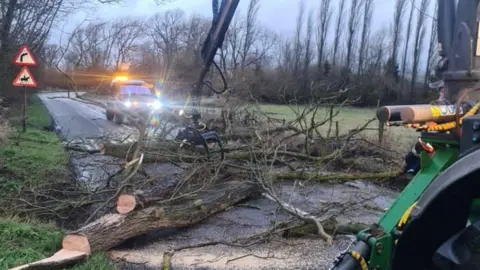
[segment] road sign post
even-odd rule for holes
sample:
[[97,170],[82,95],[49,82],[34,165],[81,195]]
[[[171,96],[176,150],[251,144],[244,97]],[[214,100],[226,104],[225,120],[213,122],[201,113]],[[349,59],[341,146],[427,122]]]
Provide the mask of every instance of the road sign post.
[[37,87],[37,83],[27,66],[36,66],[37,62],[33,55],[30,51],[27,45],[23,45],[20,49],[15,58],[13,64],[18,66],[22,66],[21,70],[16,77],[13,82],[13,86],[23,87],[24,93],[24,100],[22,122],[22,129],[24,133],[26,130],[27,108],[28,104],[27,103],[27,87]]

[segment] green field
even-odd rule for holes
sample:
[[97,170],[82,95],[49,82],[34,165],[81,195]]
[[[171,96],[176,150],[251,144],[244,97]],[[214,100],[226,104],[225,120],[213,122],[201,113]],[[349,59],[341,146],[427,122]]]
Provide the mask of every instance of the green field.
[[[338,110],[338,116],[337,114],[333,121],[338,121],[341,125],[349,127],[354,124],[358,124],[362,122],[375,117],[375,108],[362,108],[344,107],[340,108],[338,107],[333,109],[334,115]],[[295,120],[298,116],[300,114],[305,110],[306,106],[300,105],[279,105],[261,104],[259,105],[251,105],[246,108],[253,110],[257,110],[259,109],[264,112],[275,118],[283,118],[287,121]],[[329,106],[324,108],[320,108],[316,113],[315,120],[320,121],[329,117],[330,110]],[[312,112],[305,117],[310,118],[313,114]]]
[[[369,120],[376,117],[376,108],[360,108],[344,106],[345,107],[334,107],[334,115],[338,110],[338,114],[332,119],[332,126],[331,135],[335,134],[335,129],[336,123],[338,121],[339,133],[344,134],[349,131],[363,126]],[[259,118],[263,114],[275,119],[289,121],[295,120],[305,107],[305,105],[286,105],[264,104],[250,104],[245,106],[241,106],[238,110],[241,114],[244,108]],[[401,127],[394,127],[386,129],[385,136],[384,148],[390,143],[394,145],[388,146],[394,148],[399,151],[408,151],[415,139],[419,135],[415,131]],[[219,116],[224,101],[214,98],[205,98],[201,102],[202,106],[198,108],[202,114]],[[362,133],[358,135],[371,142],[378,143],[378,122],[375,120],[368,125],[366,129]],[[315,122],[321,122],[329,118],[330,107],[319,108],[315,116]],[[106,97],[88,93],[84,96],[95,99],[103,99]],[[329,128],[328,122],[317,130],[326,134]],[[306,115],[306,119],[309,123],[313,113]],[[177,101],[179,108],[183,107],[182,102]]]
[[[353,129],[361,127],[371,119],[376,118],[376,108],[337,107],[333,109],[334,115],[337,111],[339,113],[333,118],[332,122],[338,122],[339,130],[339,134],[344,134]],[[406,151],[411,147],[415,139],[419,134],[412,129],[408,129],[403,127],[391,127],[386,129],[384,136],[384,141],[383,146],[397,150],[401,152]],[[251,111],[261,111],[265,113],[270,117],[278,119],[284,119],[290,121],[297,119],[306,106],[273,105],[269,104],[257,104],[246,107]],[[365,130],[357,135],[373,143],[378,143],[378,121],[375,120],[368,125]],[[329,106],[318,110],[315,116],[315,122],[321,122],[329,118],[330,110]],[[318,129],[321,132],[327,132],[329,124],[328,123]],[[309,122],[313,114],[305,115]],[[336,125],[332,123],[332,129]]]

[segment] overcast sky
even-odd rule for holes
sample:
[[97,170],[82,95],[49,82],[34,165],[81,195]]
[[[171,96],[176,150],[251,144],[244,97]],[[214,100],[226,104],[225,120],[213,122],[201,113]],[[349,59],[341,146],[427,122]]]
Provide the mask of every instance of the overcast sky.
[[[162,11],[178,8],[184,10],[187,15],[194,14],[200,14],[208,17],[212,16],[211,5],[211,0],[176,0],[172,3],[161,5],[157,5],[154,0],[123,0],[123,4],[108,5],[110,4],[98,4],[96,8],[92,10],[79,12],[69,20],[67,24],[56,28],[52,34],[52,42],[58,40],[61,32],[67,33],[72,31],[77,25],[86,19],[93,20],[99,19],[106,20],[126,16],[131,16],[145,18]],[[264,25],[277,32],[286,35],[293,34],[295,26],[295,20],[297,15],[299,4],[301,0],[260,0],[259,21]],[[395,0],[375,0],[374,4],[375,8],[372,21],[372,25],[373,31],[384,28],[389,30],[393,16]],[[320,1],[316,0],[304,0],[308,8],[317,9]],[[237,12],[245,12],[250,1],[248,0],[241,0]],[[436,0],[430,1],[429,15],[434,15],[433,11]],[[341,0],[333,0],[332,2],[335,11],[337,8],[337,3]],[[429,30],[426,34],[425,46],[428,46],[428,39],[430,35]],[[418,6],[421,0],[411,0]],[[409,10],[408,8],[405,15],[405,20],[407,19]],[[427,18],[426,22],[430,25],[431,19]],[[334,20],[336,16],[334,15],[332,19]]]
[[[188,14],[196,13],[211,17],[211,0],[176,0],[172,3],[163,5],[156,5],[154,0],[123,0],[122,4],[109,5],[100,3],[94,11],[83,12],[79,12],[65,25],[64,32],[73,29],[75,25],[81,22],[86,18],[91,19],[112,19],[123,16],[147,17],[157,12],[160,12],[168,9],[179,8],[183,10]],[[295,26],[295,18],[297,13],[300,0],[260,0],[259,19],[262,23],[272,29],[285,34],[292,33]],[[393,16],[393,11],[395,0],[376,0],[373,21],[373,28],[376,29],[389,26]],[[309,8],[318,8],[319,0],[304,0]],[[239,11],[245,11],[249,3],[249,0],[241,0],[239,6]],[[54,31],[55,38],[60,32],[60,27]],[[335,4],[338,0],[333,0],[333,5],[337,8]],[[431,5],[433,10],[433,0]],[[412,0],[416,2],[421,0]]]

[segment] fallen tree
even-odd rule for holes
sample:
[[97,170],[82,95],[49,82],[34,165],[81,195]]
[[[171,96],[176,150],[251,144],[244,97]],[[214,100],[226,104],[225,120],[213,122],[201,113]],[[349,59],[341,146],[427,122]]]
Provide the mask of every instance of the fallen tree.
[[231,169],[221,167],[214,170],[200,170],[204,174],[208,174],[210,178],[205,181],[207,175],[192,177],[190,183],[180,183],[182,187],[178,189],[176,197],[166,201],[162,201],[153,199],[147,206],[136,204],[135,206],[124,204],[131,207],[129,211],[118,211],[124,214],[108,214],[75,231],[69,233],[63,238],[61,250],[49,258],[38,262],[21,266],[15,269],[37,269],[41,266],[48,269],[53,266],[66,264],[83,259],[94,252],[105,251],[133,237],[157,230],[172,228],[180,228],[194,224],[241,201],[258,194],[259,186],[252,181],[248,181],[247,175]]
[[[146,140],[140,145],[143,145],[142,149],[144,154],[143,163],[168,162],[172,160],[179,161],[191,162],[200,158],[198,156],[194,156],[195,152],[195,148],[187,144],[183,144],[172,140],[158,140],[154,141],[150,140]],[[139,144],[138,142],[121,143],[109,142],[104,142],[99,144],[100,154],[106,155],[118,158],[123,158],[127,161],[131,161],[133,159],[135,150]]]
[[[239,202],[267,191],[273,201],[279,205],[281,209],[292,216],[296,216],[298,220],[281,229],[276,228],[275,232],[283,232],[289,236],[316,234],[329,243],[333,240],[331,235],[337,231],[356,232],[364,228],[363,224],[340,225],[330,220],[322,220],[287,203],[280,201],[273,191],[275,184],[283,180],[302,180],[318,182],[340,182],[361,179],[389,179],[397,175],[399,171],[393,171],[378,173],[321,173],[325,163],[340,158],[347,141],[370,123],[340,135],[336,121],[335,139],[330,139],[333,114],[321,121],[315,121],[315,114],[319,107],[316,103],[295,120],[279,126],[266,123],[258,123],[263,129],[248,128],[244,133],[237,132],[221,136],[226,141],[237,141],[234,147],[227,149],[226,161],[219,164],[209,162],[205,155],[199,155],[200,150],[185,143],[156,138],[147,138],[147,120],[133,122],[139,133],[139,139],[133,143],[116,143],[112,141],[104,141],[98,149],[101,154],[125,159],[126,163],[117,177],[117,188],[102,207],[109,209],[109,213],[99,218],[97,214],[99,208],[85,221],[86,225],[67,234],[62,241],[62,249],[48,259],[24,266],[17,269],[37,269],[41,267],[47,268],[81,260],[94,252],[107,250],[131,238],[153,231],[171,228],[180,228],[194,224],[214,214],[227,209]],[[186,163],[181,166],[184,174],[175,187],[167,188],[159,192],[149,192],[148,188],[158,184],[159,172],[147,176],[146,182],[154,182],[149,185],[139,185],[133,178],[140,170],[142,163]],[[317,139],[328,151],[312,151],[311,147]],[[104,207],[116,199],[116,213],[112,213],[112,207]],[[329,131],[323,133],[317,128],[329,123]],[[268,182],[259,179],[259,175],[267,176]],[[180,121],[179,116],[171,116],[176,121]],[[287,146],[295,140],[295,147]],[[288,167],[290,171],[281,170]]]

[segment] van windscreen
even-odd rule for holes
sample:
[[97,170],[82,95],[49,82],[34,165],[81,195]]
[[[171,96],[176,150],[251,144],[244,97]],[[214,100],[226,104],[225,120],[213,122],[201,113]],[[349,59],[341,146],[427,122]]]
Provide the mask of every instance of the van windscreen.
[[120,94],[125,95],[152,95],[150,89],[140,85],[123,85],[121,86],[120,87]]

